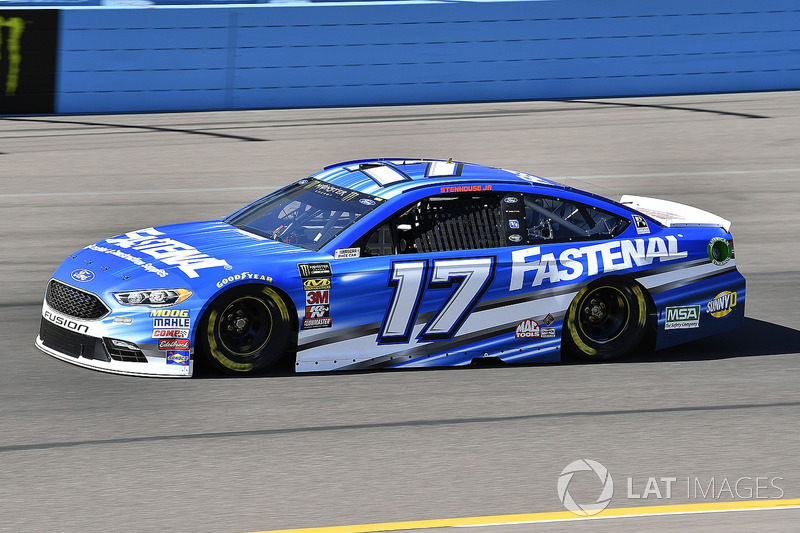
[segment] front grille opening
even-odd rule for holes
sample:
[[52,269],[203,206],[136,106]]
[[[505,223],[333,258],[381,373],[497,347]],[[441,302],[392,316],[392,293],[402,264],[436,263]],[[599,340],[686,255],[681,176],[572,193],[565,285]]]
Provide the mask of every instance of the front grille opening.
[[114,345],[109,338],[103,338],[106,350],[111,358],[116,361],[127,362],[147,363],[148,362],[142,351],[118,347]]
[[86,335],[60,327],[42,318],[39,332],[39,336],[44,346],[62,354],[75,358],[82,357],[86,359],[93,359],[105,361],[109,361],[108,357],[100,345],[99,347],[100,339]]
[[56,280],[51,280],[48,285],[45,298],[48,305],[52,308],[66,315],[77,318],[86,319],[100,319],[110,312],[109,308],[104,304],[100,298],[93,294],[73,287]]

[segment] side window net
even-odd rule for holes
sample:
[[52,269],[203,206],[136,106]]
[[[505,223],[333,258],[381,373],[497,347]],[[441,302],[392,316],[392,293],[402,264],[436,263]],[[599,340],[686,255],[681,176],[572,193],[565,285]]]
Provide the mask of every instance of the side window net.
[[[481,249],[503,246],[502,220],[499,197],[495,195],[482,197],[433,197],[422,201],[399,217],[397,224],[400,247],[400,253],[419,252],[434,252],[456,250]],[[405,241],[407,249],[402,249]]]

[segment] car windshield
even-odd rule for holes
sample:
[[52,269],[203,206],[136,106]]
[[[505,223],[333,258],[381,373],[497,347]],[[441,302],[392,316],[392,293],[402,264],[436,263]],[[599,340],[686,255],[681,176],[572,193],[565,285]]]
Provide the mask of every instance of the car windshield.
[[225,219],[226,222],[238,228],[267,238],[317,251],[346,228],[381,203],[383,199],[349,189],[329,184],[312,178],[308,178],[285,187],[267,196]]

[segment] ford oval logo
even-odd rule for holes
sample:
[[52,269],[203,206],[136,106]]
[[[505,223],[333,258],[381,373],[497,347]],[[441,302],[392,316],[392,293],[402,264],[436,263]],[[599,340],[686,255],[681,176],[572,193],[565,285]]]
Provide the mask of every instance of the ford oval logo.
[[504,197],[504,202],[509,203],[516,203],[518,202],[518,198],[514,197],[506,197],[505,199]]
[[363,198],[358,201],[364,205],[370,206],[375,205],[376,202],[374,200],[367,198]]
[[91,270],[85,269],[77,269],[71,272],[71,277],[72,279],[79,282],[86,282],[90,281],[94,278],[94,274]]

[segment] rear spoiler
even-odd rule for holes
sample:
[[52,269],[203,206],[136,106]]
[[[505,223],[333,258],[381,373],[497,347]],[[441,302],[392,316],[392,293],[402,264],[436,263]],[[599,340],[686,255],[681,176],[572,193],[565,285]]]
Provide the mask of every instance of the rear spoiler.
[[667,227],[721,227],[727,234],[730,230],[731,222],[723,218],[703,210],[682,204],[665,200],[623,194],[620,203],[651,217]]

